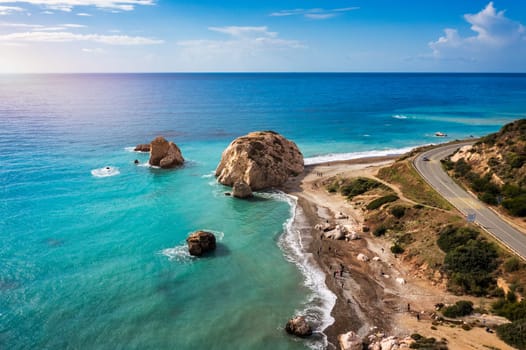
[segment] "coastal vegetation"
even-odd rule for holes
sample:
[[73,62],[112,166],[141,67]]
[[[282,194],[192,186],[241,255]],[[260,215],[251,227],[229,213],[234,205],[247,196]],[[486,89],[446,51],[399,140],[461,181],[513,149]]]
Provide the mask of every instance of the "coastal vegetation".
[[442,312],[445,317],[454,318],[465,316],[472,314],[474,310],[472,301],[461,300],[459,301],[458,301],[453,305],[444,308]]
[[460,149],[456,154],[443,161],[444,168],[461,183],[476,193],[480,200],[490,205],[500,208],[509,215],[517,217],[526,217],[526,119],[522,119],[506,125],[498,132],[485,137],[470,147]]
[[421,178],[413,167],[408,159],[402,159],[387,167],[380,169],[377,175],[379,178],[390,183],[397,185],[406,197],[411,200],[420,204],[441,209],[447,210],[451,209],[451,205],[435,191],[427,185],[427,183]]
[[447,350],[448,348],[447,344],[445,340],[437,340],[432,337],[427,338],[417,333],[411,335],[411,337],[414,341],[410,346],[411,349],[415,349],[436,350]]

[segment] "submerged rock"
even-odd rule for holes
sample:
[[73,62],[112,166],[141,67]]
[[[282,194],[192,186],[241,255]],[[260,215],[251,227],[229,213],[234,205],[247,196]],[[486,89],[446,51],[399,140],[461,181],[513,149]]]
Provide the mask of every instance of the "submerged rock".
[[150,144],[138,144],[134,149],[134,151],[139,152],[150,152]]
[[253,196],[252,190],[250,186],[246,183],[241,181],[239,182],[234,183],[232,191],[232,195],[235,197],[240,198],[249,198]]
[[311,335],[312,335],[312,329],[311,327],[303,316],[296,316],[288,321],[285,327],[286,332],[290,334],[295,335],[299,337],[307,337]]
[[150,147],[150,156],[149,163],[155,166],[159,166],[162,168],[171,168],[182,165],[184,163],[184,159],[180,150],[178,146],[172,142],[168,142],[167,140],[160,136],[158,136],[151,142]]
[[274,187],[278,187],[284,184],[290,176],[296,176],[303,172],[304,167],[303,156],[299,150],[295,143],[272,131],[265,131],[263,132],[252,132],[245,136],[237,138],[223,152],[222,157],[215,174],[219,182],[228,186],[232,186],[237,182],[244,182],[253,190],[259,190]]
[[212,251],[216,249],[216,239],[213,233],[202,231],[197,231],[191,234],[190,234],[186,241],[187,242],[190,255],[196,256],[200,256],[205,253]]

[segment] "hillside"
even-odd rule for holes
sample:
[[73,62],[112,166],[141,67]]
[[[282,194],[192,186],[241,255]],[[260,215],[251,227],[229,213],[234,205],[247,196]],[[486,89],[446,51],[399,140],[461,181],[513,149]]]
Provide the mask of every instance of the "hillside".
[[446,169],[463,184],[477,194],[480,199],[486,203],[503,209],[507,214],[518,217],[526,217],[526,119],[522,119],[506,125],[498,132],[485,137],[472,146],[463,147],[443,163]]

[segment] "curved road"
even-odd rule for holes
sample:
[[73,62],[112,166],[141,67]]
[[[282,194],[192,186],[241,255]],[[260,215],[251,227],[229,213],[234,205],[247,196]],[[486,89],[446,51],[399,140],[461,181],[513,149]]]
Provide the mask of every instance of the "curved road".
[[450,155],[458,148],[466,145],[473,144],[473,142],[466,142],[457,144],[443,146],[422,153],[416,157],[413,163],[416,169],[427,182],[440,194],[460,211],[465,216],[474,216],[474,222],[480,226],[505,245],[523,259],[526,260],[526,235],[498,216],[495,212],[491,210],[474,196],[463,189],[452,180],[442,168],[440,160]]

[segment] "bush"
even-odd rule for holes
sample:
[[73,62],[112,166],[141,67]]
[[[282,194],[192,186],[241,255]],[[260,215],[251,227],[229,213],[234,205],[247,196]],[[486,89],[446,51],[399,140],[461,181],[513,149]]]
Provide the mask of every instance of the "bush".
[[468,315],[472,313],[473,311],[473,302],[469,301],[462,300],[457,302],[454,305],[444,308],[442,312],[444,316],[452,318],[460,317]]
[[502,202],[502,206],[508,210],[511,215],[519,217],[525,217],[526,215],[526,194],[522,194],[516,197],[506,199]]
[[505,317],[511,321],[516,321],[522,319],[526,319],[526,299],[524,299],[520,302],[507,300],[507,299],[502,298],[495,302],[492,306],[493,310],[497,315]]
[[456,248],[465,244],[471,240],[473,240],[477,238],[479,234],[477,231],[468,227],[457,227],[450,225],[445,228],[439,233],[439,237],[437,241],[438,246],[446,253]]
[[519,349],[526,349],[526,319],[521,319],[523,320],[518,320],[511,323],[501,325],[497,327],[497,333],[498,337],[508,344],[515,347]]
[[404,249],[397,243],[392,246],[391,247],[390,249],[393,254],[402,254],[404,251]]
[[341,190],[342,195],[346,196],[350,199],[356,196],[367,192],[371,190],[380,186],[380,183],[374,180],[366,178],[357,178],[352,180],[349,184],[342,186],[340,190]]
[[504,266],[504,270],[509,273],[509,272],[513,272],[518,271],[521,267],[521,261],[516,257],[512,257],[508,259],[507,259],[503,265]]
[[387,231],[387,228],[383,225],[382,225],[378,227],[373,231],[373,235],[377,237],[383,236]]
[[494,245],[484,241],[471,240],[465,244],[447,252],[444,262],[446,270],[450,276],[450,287],[459,291],[479,296],[486,294],[494,286],[495,282],[491,274],[497,267],[497,259],[498,255]]
[[377,209],[383,205],[384,204],[398,200],[399,198],[397,195],[391,194],[376,199],[372,201],[367,205],[367,209],[369,210],[373,210]]
[[402,206],[394,206],[390,211],[392,215],[398,219],[402,218],[405,214],[406,208]]

